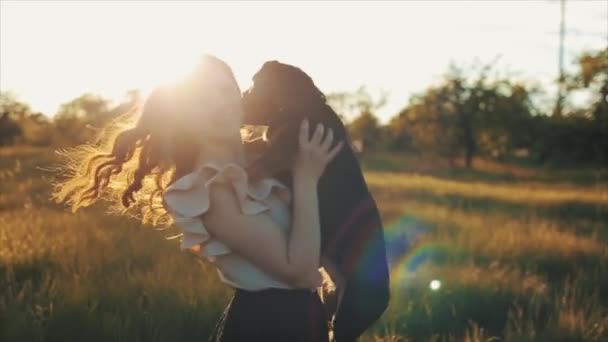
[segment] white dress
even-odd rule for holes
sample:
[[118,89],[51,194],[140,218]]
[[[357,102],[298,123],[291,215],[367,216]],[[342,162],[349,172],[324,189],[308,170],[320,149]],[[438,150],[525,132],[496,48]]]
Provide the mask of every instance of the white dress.
[[[243,168],[235,164],[219,165],[211,163],[207,163],[194,171],[176,180],[166,191],[163,196],[165,206],[182,232],[181,249],[190,249],[200,245],[199,254],[205,257],[215,265],[221,280],[232,287],[252,291],[256,291],[271,288],[278,288],[289,289],[293,287],[278,280],[262,271],[247,260],[234,253],[225,245],[213,237],[206,229],[204,223],[204,213],[210,208],[209,186],[214,183],[227,183],[232,185],[243,213],[249,215],[269,215],[277,224],[280,228],[287,231],[291,226],[291,215],[289,207],[281,198],[289,197],[290,193],[288,188],[276,179],[268,178],[252,184],[248,183],[247,174]],[[315,286],[311,291],[317,291]]]

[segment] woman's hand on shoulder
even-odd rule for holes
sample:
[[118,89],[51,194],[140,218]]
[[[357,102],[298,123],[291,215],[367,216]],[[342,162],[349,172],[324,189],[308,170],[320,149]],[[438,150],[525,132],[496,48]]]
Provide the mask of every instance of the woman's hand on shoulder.
[[294,173],[294,179],[314,181],[316,183],[323,173],[326,167],[336,156],[344,145],[342,141],[333,146],[334,138],[332,129],[326,129],[320,122],[316,127],[311,137],[308,119],[301,123],[299,134],[299,149],[294,166],[293,175]]

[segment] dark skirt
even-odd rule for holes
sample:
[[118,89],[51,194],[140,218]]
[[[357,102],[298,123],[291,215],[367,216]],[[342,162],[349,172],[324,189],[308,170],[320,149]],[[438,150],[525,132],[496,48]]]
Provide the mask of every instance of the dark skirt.
[[220,318],[209,340],[211,342],[285,342],[329,342],[328,324],[324,307],[316,291],[301,289],[268,289],[254,292],[237,289],[232,299]]

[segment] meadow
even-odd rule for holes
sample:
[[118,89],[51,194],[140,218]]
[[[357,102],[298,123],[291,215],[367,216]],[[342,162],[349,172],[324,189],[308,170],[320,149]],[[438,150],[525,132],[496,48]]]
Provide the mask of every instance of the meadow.
[[[478,160],[473,171],[444,163],[396,155],[374,154],[364,158],[367,180],[382,212],[391,267],[392,301],[383,317],[361,341],[608,341],[608,169],[544,169]],[[106,215],[102,205],[73,214],[65,207],[48,201],[52,174],[44,170],[56,160],[51,149],[0,148],[0,341],[205,341],[232,292],[221,284],[211,265],[193,255],[179,251],[177,241],[165,239],[174,232],[156,230],[130,219]],[[440,288],[430,289],[432,280]]]

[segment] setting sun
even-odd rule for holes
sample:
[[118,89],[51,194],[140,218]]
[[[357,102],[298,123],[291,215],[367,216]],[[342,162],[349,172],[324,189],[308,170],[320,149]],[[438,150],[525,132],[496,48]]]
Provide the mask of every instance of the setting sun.
[[[374,95],[387,90],[389,96],[387,105],[379,110],[380,121],[385,121],[406,105],[409,96],[423,90],[437,80],[451,62],[469,65],[477,59],[485,64],[493,61],[523,79],[536,78],[549,86],[557,77],[559,3],[554,1],[520,2],[435,1],[431,2],[242,2],[150,1],[100,2],[2,1],[0,15],[0,88],[4,91],[12,91],[39,111],[52,116],[60,104],[87,91],[119,100],[128,89],[140,88],[145,93],[160,82],[179,77],[205,52],[217,55],[232,67],[242,89],[249,85],[253,74],[264,61],[275,59],[299,66],[309,73],[323,92],[351,91],[364,84]],[[572,2],[568,3],[568,33],[566,40],[566,68],[580,51],[606,46],[608,12],[604,2]]]
[[0,341],[218,341],[334,341],[608,341],[608,1],[544,0],[510,1],[447,0],[443,1],[20,1],[0,0]]

